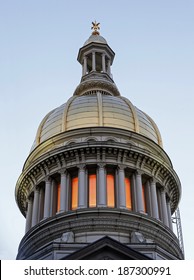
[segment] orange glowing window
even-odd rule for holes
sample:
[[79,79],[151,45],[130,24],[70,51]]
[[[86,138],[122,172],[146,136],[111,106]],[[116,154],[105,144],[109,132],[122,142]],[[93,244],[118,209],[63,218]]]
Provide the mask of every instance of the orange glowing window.
[[60,210],[60,184],[58,184],[57,187],[57,212],[61,211]]
[[144,212],[146,212],[146,203],[145,190],[145,185],[142,185],[142,194],[143,202]]
[[125,182],[126,196],[126,208],[131,209],[132,209],[131,200],[131,191],[130,180],[129,178],[125,178]]
[[77,209],[78,205],[78,177],[74,177],[76,178],[72,178],[72,194],[71,192],[72,197],[71,206],[72,210],[73,210]]
[[89,207],[96,207],[96,174],[92,174],[90,175],[89,176]]
[[114,183],[114,176],[110,174],[108,175],[107,176],[107,206],[110,207],[114,207],[115,205],[115,198]]

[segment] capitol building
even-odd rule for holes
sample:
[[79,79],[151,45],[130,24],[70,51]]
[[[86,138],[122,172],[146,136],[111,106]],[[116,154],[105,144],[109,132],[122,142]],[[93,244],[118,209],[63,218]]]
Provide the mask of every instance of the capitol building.
[[161,134],[154,120],[146,113],[132,104],[130,100],[123,96],[114,82],[111,70],[115,54],[104,37],[99,34],[99,23],[93,22],[92,33],[79,50],[77,59],[81,66],[82,70],[81,80],[71,97],[63,104],[49,112],[40,123],[30,152],[24,164],[22,172],[16,184],[15,195],[17,204],[22,214],[26,219],[26,229],[25,234],[20,243],[17,256],[17,260],[59,260],[64,259],[81,260],[107,259],[124,260],[146,260],[155,259],[175,260],[184,259],[184,254],[179,209],[179,205],[181,194],[181,184],[170,159],[164,149]]

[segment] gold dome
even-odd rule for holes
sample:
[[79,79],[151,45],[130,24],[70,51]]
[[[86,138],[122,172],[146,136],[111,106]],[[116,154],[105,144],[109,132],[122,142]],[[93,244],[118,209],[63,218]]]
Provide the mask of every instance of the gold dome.
[[98,30],[100,29],[99,24],[95,20],[92,27],[93,31],[92,34],[79,51],[78,56],[78,60],[82,67],[82,76],[80,84],[76,88],[72,97],[64,104],[48,113],[42,121],[39,126],[32,150],[40,144],[58,134],[68,131],[76,129],[94,127],[107,127],[123,129],[125,130],[134,132],[149,138],[162,147],[162,142],[159,130],[153,120],[146,114],[137,108],[126,98],[121,96],[113,80],[111,72],[111,67],[115,54],[109,46],[104,38],[99,34]]
[[114,96],[108,95],[97,90],[95,93],[86,95],[77,96],[75,95],[69,99],[66,103],[48,113],[42,121],[38,129],[35,141],[33,145],[32,150],[46,140],[60,133],[80,128],[93,127],[106,127],[119,128],[138,133],[152,140],[162,147],[162,141],[160,133],[154,121],[146,114],[134,106],[128,99],[121,96]]

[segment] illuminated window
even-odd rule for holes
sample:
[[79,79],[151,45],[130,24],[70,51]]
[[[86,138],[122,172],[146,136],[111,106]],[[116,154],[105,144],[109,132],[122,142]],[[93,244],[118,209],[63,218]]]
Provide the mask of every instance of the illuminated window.
[[89,207],[96,207],[96,174],[92,174],[90,175],[89,176]]
[[71,200],[71,209],[73,210],[77,209],[78,205],[78,177],[74,177],[76,178],[72,178],[72,185]]
[[131,189],[130,180],[129,178],[125,178],[125,182],[126,196],[126,208],[127,208],[131,210],[132,209],[131,200]]
[[115,205],[115,197],[114,182],[114,175],[108,174],[107,177],[107,206],[110,207],[114,207]]
[[60,210],[60,184],[58,184],[57,187],[57,212],[61,211]]
[[142,185],[142,196],[143,202],[144,212],[146,212],[146,203],[145,190],[145,185]]

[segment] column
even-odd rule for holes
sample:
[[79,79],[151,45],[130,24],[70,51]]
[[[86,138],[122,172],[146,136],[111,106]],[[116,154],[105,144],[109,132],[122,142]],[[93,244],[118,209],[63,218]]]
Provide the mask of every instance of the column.
[[173,231],[172,221],[171,214],[170,200],[168,198],[167,203],[167,207],[168,221],[169,228]]
[[106,179],[105,175],[106,175],[105,169],[105,165],[103,164],[99,164],[98,167],[99,165],[98,172],[98,178],[97,195],[98,200],[97,203],[98,207],[106,207],[107,205],[107,200],[106,183]]
[[87,206],[87,192],[85,180],[85,165],[81,165],[79,166],[78,177],[78,208],[86,208]]
[[161,193],[159,188],[156,188],[157,197],[158,201],[158,206],[159,218],[162,222],[163,220],[162,205],[161,200]]
[[86,75],[87,73],[87,58],[88,57],[84,56],[83,61],[83,73],[81,74]]
[[145,195],[146,207],[146,211],[148,215],[152,216],[152,208],[151,193],[151,186],[149,180],[148,180],[145,185]]
[[92,71],[96,71],[96,65],[95,56],[95,52],[92,52]]
[[53,179],[51,183],[51,197],[50,212],[50,216],[54,216],[56,214],[57,210],[57,182]]
[[106,71],[105,62],[105,54],[103,52],[102,57],[102,70],[105,74]]
[[40,187],[40,191],[39,202],[39,210],[38,221],[41,221],[43,219],[44,211],[44,188],[42,187]]
[[110,65],[110,59],[108,59],[107,72],[109,76],[111,76]]
[[44,218],[48,218],[50,216],[51,200],[51,179],[49,176],[46,180],[45,185],[45,193],[44,208]]
[[136,173],[136,192],[137,206],[137,210],[138,212],[142,212],[144,213],[143,197],[142,194],[142,177],[141,173],[137,172]]
[[167,211],[166,196],[165,191],[163,188],[161,191],[161,204],[162,210],[163,222],[166,226],[170,226],[168,224],[168,216]]
[[151,179],[150,182],[151,197],[152,213],[152,217],[158,219],[159,219],[158,203],[157,195],[156,190],[156,183],[154,179]]
[[126,208],[126,193],[125,182],[125,178],[124,167],[122,166],[118,166],[118,207],[121,208]]
[[71,197],[71,191],[70,187],[71,181],[70,175],[67,171],[67,179],[66,183],[67,181],[66,187],[67,201],[66,199],[67,204],[66,205],[66,209],[64,210],[69,211],[67,210],[71,209],[71,201],[70,203]]
[[67,173],[66,171],[62,171],[61,174],[60,191],[60,212],[62,212],[66,211],[67,203]]
[[34,195],[34,200],[32,214],[32,227],[36,225],[38,222],[39,206],[39,188],[35,188]]
[[132,209],[133,211],[137,211],[137,202],[136,189],[135,178],[135,174],[133,174],[131,180],[131,189],[132,203]]
[[32,217],[33,202],[33,198],[31,196],[28,201],[27,210],[26,221],[26,225],[25,232],[28,232],[29,231],[31,227]]

